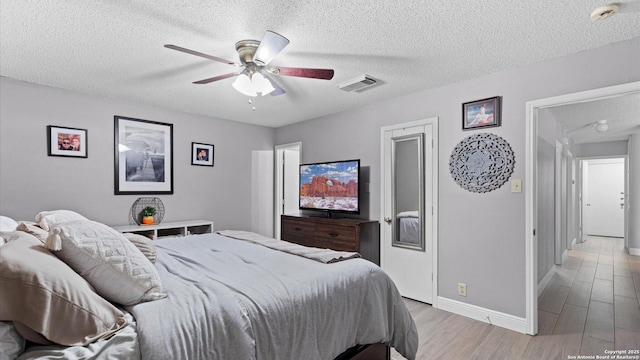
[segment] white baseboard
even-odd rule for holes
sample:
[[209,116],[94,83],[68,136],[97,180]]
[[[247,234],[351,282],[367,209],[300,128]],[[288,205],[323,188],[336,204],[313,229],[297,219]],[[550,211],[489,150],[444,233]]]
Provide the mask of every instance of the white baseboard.
[[636,256],[640,256],[640,248],[629,248],[629,254],[632,255]]
[[557,266],[555,265],[551,267],[551,268],[548,272],[538,284],[538,297],[539,297],[548,284],[549,284],[556,272]]
[[526,334],[527,323],[526,319],[473,305],[450,299],[441,297],[438,297],[438,309],[446,311],[487,323],[525,334]]

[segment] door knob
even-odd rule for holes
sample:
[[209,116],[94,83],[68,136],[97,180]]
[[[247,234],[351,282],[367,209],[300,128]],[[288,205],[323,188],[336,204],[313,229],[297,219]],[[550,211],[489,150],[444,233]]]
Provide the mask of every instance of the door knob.
[[387,224],[391,224],[392,222],[392,218],[388,217],[385,217],[384,220]]

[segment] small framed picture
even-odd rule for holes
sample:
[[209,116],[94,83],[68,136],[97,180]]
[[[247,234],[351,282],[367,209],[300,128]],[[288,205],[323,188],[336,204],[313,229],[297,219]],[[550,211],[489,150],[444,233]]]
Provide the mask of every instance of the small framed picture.
[[462,127],[463,130],[471,130],[480,128],[501,126],[501,98],[500,96],[464,103],[462,105],[463,116]]
[[208,166],[214,167],[214,145],[192,142],[192,158],[191,165]]
[[72,128],[49,125],[47,128],[47,140],[48,156],[58,156],[71,157],[88,158],[88,153],[87,149],[88,141],[88,131],[85,129]]

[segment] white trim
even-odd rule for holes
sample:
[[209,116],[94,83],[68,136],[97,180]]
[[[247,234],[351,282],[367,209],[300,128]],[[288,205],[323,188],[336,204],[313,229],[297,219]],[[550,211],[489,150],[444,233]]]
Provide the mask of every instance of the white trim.
[[538,317],[537,306],[537,240],[533,232],[536,228],[537,217],[536,186],[537,138],[537,110],[543,108],[562,105],[586,102],[594,100],[616,97],[640,92],[640,81],[602,88],[526,102],[526,157],[525,161],[527,185],[526,189],[525,230],[525,263],[526,273],[525,277],[526,297],[526,333],[533,335],[537,334]]
[[548,286],[556,272],[557,272],[557,267],[558,266],[554,265],[543,278],[538,284],[538,292],[537,296],[539,297],[547,286]]
[[565,250],[563,245],[562,222],[562,162],[563,146],[557,139],[555,145],[554,184],[554,201],[555,219],[554,244],[555,248],[554,255],[554,260],[556,265],[561,265],[563,262],[563,251]]
[[515,316],[469,304],[447,298],[439,297],[438,299],[439,309],[487,323],[522,333],[526,333],[527,322],[525,318]]
[[[432,308],[439,308],[438,299],[438,228],[439,200],[438,196],[439,192],[438,178],[439,170],[439,138],[438,117],[433,117],[399,124],[381,127],[380,136],[380,158],[381,184],[384,182],[385,160],[385,144],[384,135],[386,131],[407,128],[417,126],[421,126],[432,125],[432,151],[433,159],[431,171],[432,177],[432,216],[433,223],[431,231],[432,233]],[[382,227],[385,218],[384,207],[380,205],[380,221]],[[380,204],[382,205],[385,197],[384,189],[382,184],[379,189],[380,193]],[[380,260],[382,266],[384,254],[384,247],[381,242],[380,251]],[[382,242],[382,228],[380,231]],[[424,210],[429,212],[429,209]]]
[[640,248],[629,248],[629,254],[635,256],[640,256]]

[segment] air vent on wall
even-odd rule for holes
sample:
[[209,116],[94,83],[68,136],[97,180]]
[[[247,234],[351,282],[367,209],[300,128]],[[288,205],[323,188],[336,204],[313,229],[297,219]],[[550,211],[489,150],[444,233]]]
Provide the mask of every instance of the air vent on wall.
[[368,75],[364,74],[356,78],[342,83],[338,85],[339,89],[349,92],[353,92],[362,90],[374,86],[379,81]]

